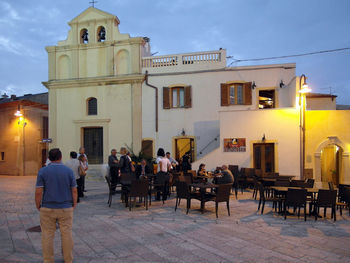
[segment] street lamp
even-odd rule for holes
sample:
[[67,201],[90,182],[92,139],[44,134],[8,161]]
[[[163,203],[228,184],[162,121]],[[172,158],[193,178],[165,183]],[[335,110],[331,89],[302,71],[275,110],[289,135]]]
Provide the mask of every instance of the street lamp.
[[23,153],[22,151],[23,157],[23,164],[22,162],[23,175],[25,175],[25,127],[27,124],[24,117],[24,108],[23,111],[23,115],[20,109],[20,105],[18,103],[18,107],[17,111],[13,114],[17,117],[18,117],[18,125],[21,125],[22,122],[22,129],[23,149]]
[[306,94],[311,92],[311,88],[309,88],[306,82],[307,77],[303,74],[300,76],[299,83],[299,96],[300,116],[300,147],[301,151],[300,158],[300,173],[301,179],[306,179],[304,178],[305,160],[305,126],[306,116],[305,112],[306,108]]

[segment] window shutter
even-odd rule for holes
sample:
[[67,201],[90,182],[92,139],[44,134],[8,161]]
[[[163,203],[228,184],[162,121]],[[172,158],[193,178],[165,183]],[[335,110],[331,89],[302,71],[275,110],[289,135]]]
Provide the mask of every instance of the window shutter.
[[184,89],[184,107],[187,108],[191,108],[192,106],[191,90],[191,86],[185,86]]
[[221,106],[228,106],[230,105],[229,96],[229,85],[222,83],[221,84]]
[[170,89],[167,87],[163,87],[163,109],[170,109]]
[[244,104],[247,105],[251,105],[252,103],[252,90],[251,86],[252,84],[251,82],[247,82],[243,84],[244,94]]

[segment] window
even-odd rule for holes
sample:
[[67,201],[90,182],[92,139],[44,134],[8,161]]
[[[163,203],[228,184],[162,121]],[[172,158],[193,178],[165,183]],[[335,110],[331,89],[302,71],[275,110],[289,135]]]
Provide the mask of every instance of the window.
[[244,83],[222,83],[221,86],[221,106],[240,105],[252,105],[252,101],[251,82],[248,82]]
[[5,161],[5,152],[1,152],[0,157],[0,161]]
[[104,27],[102,26],[100,26],[97,31],[97,41],[100,42],[104,42],[106,39],[106,32]]
[[192,107],[191,102],[192,104],[191,95],[191,86],[178,86],[170,88],[168,87],[163,87],[163,107],[164,109],[177,108],[190,108]]
[[89,98],[87,101],[88,115],[97,115],[97,99],[95,98]]
[[84,28],[85,29],[81,29],[80,34],[80,43],[83,44],[87,44],[89,40],[88,37],[88,30]]
[[275,102],[275,90],[260,90],[259,93],[259,109],[274,108],[276,107]]

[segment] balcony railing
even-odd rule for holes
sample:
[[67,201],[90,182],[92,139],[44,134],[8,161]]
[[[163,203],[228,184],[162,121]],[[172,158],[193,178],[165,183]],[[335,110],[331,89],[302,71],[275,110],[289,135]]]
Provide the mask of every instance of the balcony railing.
[[224,67],[226,63],[225,50],[218,50],[220,51],[200,52],[196,53],[180,54],[176,55],[158,56],[146,57],[142,58],[142,68],[153,68],[174,67],[180,67],[190,65],[203,65],[210,66],[210,64],[214,65],[221,64],[223,63]]

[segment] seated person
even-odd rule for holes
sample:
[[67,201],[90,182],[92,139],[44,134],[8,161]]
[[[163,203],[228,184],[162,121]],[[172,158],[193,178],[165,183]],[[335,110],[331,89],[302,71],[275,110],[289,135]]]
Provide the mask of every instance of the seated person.
[[215,183],[218,184],[233,184],[234,182],[234,177],[230,170],[229,170],[227,165],[222,165],[221,170],[221,177],[217,177]]
[[136,172],[135,170],[136,178],[138,179],[142,178],[146,176],[148,175],[146,174],[151,174],[151,170],[149,166],[147,164],[145,159],[142,159],[141,162],[141,164],[136,167]]
[[169,160],[171,164],[171,170],[177,171],[177,167],[179,164],[175,159],[171,157],[170,152],[166,152],[166,156]]
[[197,176],[206,176],[207,174],[207,172],[205,168],[205,164],[201,163],[197,172]]

